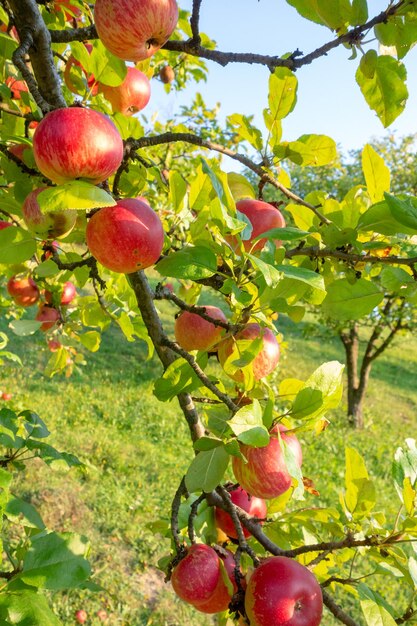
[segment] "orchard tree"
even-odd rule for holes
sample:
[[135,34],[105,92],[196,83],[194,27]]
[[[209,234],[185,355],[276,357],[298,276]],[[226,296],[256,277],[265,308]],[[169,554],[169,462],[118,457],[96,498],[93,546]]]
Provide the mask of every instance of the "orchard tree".
[[[279,313],[299,320],[307,306],[320,304],[325,315],[353,323],[374,311],[384,300],[386,271],[395,273],[405,307],[417,298],[416,203],[414,197],[390,195],[384,168],[372,150],[367,156],[366,189],[352,189],[340,203],[315,190],[304,199],[292,191],[284,163],[294,162],[305,167],[332,163],[338,154],[332,138],[311,133],[290,141],[283,137],[282,121],[297,103],[297,71],[342,45],[360,56],[356,79],[367,102],[386,127],[403,111],[407,97],[404,57],[417,39],[415,0],[392,1],[379,15],[368,15],[367,1],[287,0],[302,17],[329,28],[328,41],[312,52],[267,56],[253,52],[229,53],[218,50],[208,36],[200,32],[200,0],[194,0],[191,16],[177,9],[176,0],[125,0],[67,1],[3,0],[0,17],[3,21],[1,187],[0,261],[3,273],[2,303],[7,309],[10,330],[24,336],[44,332],[51,354],[45,373],[68,372],[84,360],[84,350],[97,351],[103,331],[117,323],[128,340],[142,339],[161,362],[164,371],[153,387],[161,403],[176,398],[190,431],[189,468],[173,494],[170,529],[171,552],[160,563],[178,596],[201,612],[218,614],[218,621],[262,626],[320,624],[323,606],[347,626],[359,624],[351,600],[360,607],[368,624],[401,624],[413,618],[417,563],[409,545],[416,539],[416,442],[410,438],[394,453],[393,480],[399,496],[398,513],[393,521],[377,511],[377,490],[358,451],[347,448],[345,488],[338,505],[325,509],[314,506],[312,481],[301,476],[302,452],[297,433],[320,434],[341,398],[343,366],[339,362],[321,363],[306,381],[270,379],[280,360],[280,338],[274,322]],[[47,531],[31,509],[9,505],[1,499],[6,526],[21,511],[22,541],[10,536],[9,560],[1,571],[0,615],[4,624],[58,624],[41,591],[89,585],[84,544]],[[134,113],[145,105],[149,86],[145,78],[157,77],[171,90],[206,75],[206,62],[260,64],[271,70],[263,130],[239,113],[229,116],[225,131],[199,97],[180,116],[146,131]],[[0,411],[3,450],[1,481],[5,491],[23,449],[48,459],[60,454],[38,440],[48,433],[33,412]],[[378,592],[374,573],[383,571],[388,584],[404,590],[402,605],[391,606]],[[164,327],[157,307],[166,299],[178,314],[175,339]],[[257,175],[256,187],[241,174],[226,174],[220,166],[224,154]],[[381,43],[395,47],[397,58],[379,54],[365,43],[372,31]],[[218,543],[215,521],[221,511],[229,516],[223,526],[233,539]],[[279,210],[261,199],[269,185],[279,192]],[[183,284],[180,296],[173,292],[171,278]],[[380,257],[381,238],[391,252]],[[4,349],[1,358],[14,358]]]

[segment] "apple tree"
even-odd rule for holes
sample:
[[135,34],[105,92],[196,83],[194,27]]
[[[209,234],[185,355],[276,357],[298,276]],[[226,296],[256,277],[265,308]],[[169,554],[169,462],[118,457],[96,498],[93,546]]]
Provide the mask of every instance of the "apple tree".
[[[332,138],[312,133],[291,140],[283,135],[282,122],[297,106],[297,71],[342,45],[360,56],[355,77],[368,105],[388,127],[404,109],[407,97],[405,56],[417,39],[415,0],[392,2],[375,16],[365,0],[324,1],[288,0],[301,17],[329,28],[328,41],[312,52],[267,56],[255,52],[223,53],[200,28],[201,0],[194,0],[191,14],[178,10],[175,0],[126,0],[66,1],[3,0],[0,7],[2,58],[1,118],[0,261],[2,269],[2,305],[7,313],[9,331],[25,336],[43,332],[51,352],[46,375],[68,374],[99,348],[102,333],[116,323],[128,341],[142,340],[163,366],[153,392],[162,403],[176,399],[190,432],[190,449],[179,451],[189,459],[189,467],[179,485],[173,486],[170,524],[166,526],[167,556],[159,561],[178,596],[202,613],[217,614],[219,624],[236,623],[258,626],[320,624],[323,607],[346,626],[362,623],[392,625],[413,619],[417,564],[412,546],[416,536],[417,451],[412,438],[395,451],[392,478],[399,498],[394,520],[377,509],[377,488],[359,451],[347,447],[344,491],[334,507],[315,507],[313,480],[302,476],[302,449],[297,435],[321,436],[341,398],[343,367],[339,362],[319,363],[307,380],[278,378],[276,370],[281,352],[278,313],[299,321],[310,305],[320,306],[323,314],[353,323],[377,310],[385,298],[387,271],[395,278],[404,303],[412,305],[417,297],[416,198],[389,194],[385,170],[372,152],[368,154],[367,189],[354,188],[339,202],[316,190],[303,197],[292,191],[286,162],[313,168],[334,161],[338,150]],[[40,591],[89,584],[84,549],[76,540],[55,539],[39,524],[23,523],[24,538],[1,571],[0,612],[4,624],[58,624]],[[145,108],[154,75],[172,90],[206,77],[208,62],[259,64],[270,69],[263,130],[239,113],[229,116],[225,129],[198,96],[181,116],[146,129],[135,113]],[[28,434],[38,440],[45,431],[31,411],[17,415],[5,409],[0,414],[5,472],[13,472],[17,459],[14,443],[28,447]],[[257,176],[255,186],[245,175],[225,172],[220,158],[226,155]],[[371,31],[382,45],[395,47],[395,56],[380,54],[366,42]],[[160,311],[171,307],[174,333],[163,324]],[[276,190],[278,208],[262,199],[268,186]],[[30,443],[35,455],[53,454],[48,447]],[[75,566],[57,571],[58,554]],[[177,295],[169,282],[173,279],[183,286]],[[380,257],[381,240],[389,254]],[[0,475],[6,487],[10,476]]]

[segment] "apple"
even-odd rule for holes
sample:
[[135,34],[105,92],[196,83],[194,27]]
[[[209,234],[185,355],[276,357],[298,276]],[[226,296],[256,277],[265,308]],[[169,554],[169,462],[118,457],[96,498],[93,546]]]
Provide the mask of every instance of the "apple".
[[108,616],[107,612],[103,609],[101,609],[97,611],[97,616],[100,621],[106,621],[108,617]]
[[57,322],[61,319],[60,312],[56,309],[45,304],[40,306],[37,314],[35,318],[38,321],[42,322],[40,329],[41,331],[45,332],[54,327]]
[[[279,344],[275,336],[271,330],[267,328],[261,328],[257,323],[249,323],[240,331],[235,336],[224,339],[218,346],[218,353],[220,364],[224,367],[225,362],[232,353],[236,341],[243,340],[254,340],[262,336],[263,346],[260,351],[251,363],[254,379],[258,380],[270,374],[275,368],[279,362],[280,352]],[[238,368],[235,373],[227,375],[239,382],[243,380],[243,372]]]
[[[262,499],[251,495],[239,486],[238,488],[230,491],[230,495],[232,503],[238,506],[248,513],[252,517],[262,519],[266,518],[267,510],[266,502]],[[228,513],[222,509],[215,507],[215,521],[217,526],[227,535],[232,538],[237,539],[238,537],[233,521],[229,513]],[[251,533],[242,525],[242,529],[245,537],[249,537]]]
[[26,150],[31,150],[31,146],[25,143],[21,143],[17,144],[13,144],[8,147],[8,151],[16,157],[24,163],[24,159],[23,155]]
[[[77,295],[75,285],[70,281],[66,281],[62,287],[61,296],[59,302],[60,305],[66,305],[70,304]],[[46,289],[44,294],[45,300],[47,304],[52,304],[54,297],[54,293]]]
[[287,434],[285,426],[277,425],[271,431],[270,443],[264,447],[257,448],[240,443],[240,451],[247,460],[247,464],[239,457],[232,456],[232,466],[235,477],[242,487],[251,494],[259,498],[269,499],[278,497],[290,488],[292,480],[288,472],[284,454],[278,435],[279,431],[282,441],[289,447],[295,458],[297,465],[301,468],[302,460],[302,452],[300,444],[295,434]]
[[105,207],[94,213],[87,225],[86,234],[87,244],[92,255],[106,268],[119,273],[131,273],[151,266],[158,260],[161,254],[164,240],[164,231],[159,217],[147,203],[137,199],[120,199],[114,207]]
[[55,211],[47,213],[43,213],[38,202],[37,197],[47,187],[41,187],[31,192],[26,198],[22,207],[22,213],[25,222],[30,231],[43,238],[48,239],[59,238],[67,235],[74,227],[77,217],[77,211],[69,209],[62,211]]
[[174,70],[171,66],[167,65],[162,67],[159,73],[160,80],[165,84],[169,84],[174,81],[175,77],[175,72]]
[[[221,340],[226,331],[222,327],[217,326],[206,320],[196,313],[192,313],[187,311],[182,311],[175,321],[175,337],[177,342],[183,349],[188,351],[195,350],[206,350],[210,349]],[[227,319],[222,310],[214,306],[204,306],[205,313],[215,319],[226,323]]]
[[5,392],[4,391],[1,395],[1,398],[6,401],[10,401],[12,399],[13,395],[13,394]]
[[33,139],[33,145],[34,155],[37,166],[42,173],[57,184],[65,183],[75,179],[80,178],[94,184],[100,183],[116,172],[122,160],[124,151],[122,138],[112,121],[102,113],[89,109],[78,107],[71,107],[53,110],[45,116],[35,131]]
[[21,99],[21,92],[28,92],[28,88],[26,82],[22,80],[19,80],[11,76],[7,76],[5,83],[12,93],[11,98],[17,100]]
[[100,84],[100,90],[112,106],[113,113],[119,112],[126,116],[130,116],[144,109],[149,102],[151,93],[150,82],[146,75],[138,69],[132,67],[128,67],[126,77],[120,85],[116,86],[111,86]]
[[321,620],[323,604],[321,588],[313,574],[305,567],[296,561],[286,557],[275,556],[266,559],[255,569],[248,583],[245,598],[245,610],[252,626],[318,626]]
[[12,226],[12,224],[6,221],[2,220],[0,220],[0,230],[2,230],[10,226]]
[[[263,201],[249,198],[240,200],[236,203],[237,210],[245,215],[249,220],[252,226],[252,233],[248,240],[242,241],[246,251],[251,251],[261,250],[267,242],[266,238],[261,239],[255,244],[252,243],[254,239],[263,233],[275,228],[281,228],[285,227],[285,220],[281,212],[272,205]],[[236,241],[234,237],[230,237],[229,242],[234,247],[236,247]],[[277,240],[273,243],[278,247],[283,243]]]
[[[64,74],[64,81],[68,89],[72,92],[76,94],[80,93],[78,88],[71,75],[71,71],[74,66],[79,67],[82,71],[84,75],[90,92],[92,96],[97,95],[99,88],[99,84],[96,80],[93,74],[88,74],[80,62],[71,54],[69,57],[65,67]],[[87,50],[90,55],[94,47],[90,43],[84,43],[84,45]]]
[[80,17],[82,13],[79,7],[74,6],[69,0],[54,0],[54,8],[55,12],[64,10],[65,20],[70,21]]
[[16,303],[24,307],[30,306],[34,304],[39,300],[40,292],[36,283],[31,277],[17,278],[14,276],[9,279],[7,286],[7,291],[13,298]]
[[176,0],[96,0],[94,12],[94,20],[99,37],[106,48],[116,56],[127,61],[137,62],[148,58],[157,52],[160,48],[169,38],[176,26],[178,19],[178,8]]
[[[193,544],[187,551],[186,555],[172,571],[171,582],[175,592],[181,599],[192,605],[198,610],[205,613],[215,613],[227,610],[232,595],[223,579],[220,557],[214,549],[204,544]],[[231,570],[230,558],[227,554],[222,560],[226,561],[229,557],[229,564],[224,563],[227,574],[230,578],[229,570],[233,571],[234,565],[233,555],[229,552],[233,561],[233,566]],[[235,591],[237,587],[235,582],[231,579]]]
[[85,624],[88,618],[87,612],[85,610],[81,609],[76,611],[75,616],[76,621],[80,624]]
[[54,340],[52,339],[47,342],[48,347],[51,352],[55,352],[59,350],[61,348],[62,344],[57,340]]

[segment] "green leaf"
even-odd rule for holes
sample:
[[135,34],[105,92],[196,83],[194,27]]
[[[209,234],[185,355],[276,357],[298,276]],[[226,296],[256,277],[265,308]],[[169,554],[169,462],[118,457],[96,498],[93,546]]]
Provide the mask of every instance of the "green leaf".
[[[358,228],[366,232],[372,231],[386,235],[395,235],[400,233],[414,235],[416,230],[408,227],[401,223],[395,218],[387,201],[383,201],[373,205],[366,211],[361,216],[358,224]],[[409,196],[407,203],[411,203],[417,207],[417,200]]]
[[346,453],[346,468],[345,477],[346,491],[344,498],[347,509],[355,519],[360,519],[368,515],[375,505],[376,499],[376,492],[374,483],[369,478],[363,457],[355,450],[347,447],[345,451]]
[[95,352],[99,349],[101,341],[101,334],[96,331],[88,331],[79,335],[79,339],[82,344],[91,352]]
[[254,400],[252,405],[245,406],[238,410],[233,417],[228,422],[231,429],[241,442],[248,445],[256,447],[264,447],[268,445],[270,440],[269,433],[263,423],[261,406],[257,400]]
[[104,47],[100,40],[95,40],[93,43],[93,49],[90,58],[89,67],[96,80],[110,86],[118,86],[123,82],[127,74],[127,67],[124,61],[115,56]]
[[34,528],[41,530],[45,530],[45,525],[41,517],[35,507],[23,500],[14,496],[8,501],[8,502],[5,508],[5,514],[8,519],[15,523],[24,524],[22,526]]
[[400,497],[402,500],[403,494],[404,482],[407,477],[409,479],[411,487],[414,488],[417,486],[417,449],[415,439],[409,438],[405,440],[406,447],[400,447],[396,450],[392,467],[392,473],[395,486]]
[[29,232],[18,227],[11,226],[0,231],[0,263],[5,264],[17,264],[28,260],[36,253],[36,242],[32,235]]
[[365,279],[358,279],[352,286],[346,278],[334,281],[327,286],[327,295],[322,305],[323,314],[338,320],[357,320],[366,315],[370,314],[373,310],[383,299],[384,295],[375,284]]
[[295,107],[297,100],[297,96],[298,82],[297,78],[293,72],[287,68],[278,66],[270,76],[269,81],[269,91],[268,100],[270,113],[274,122],[285,118]]
[[59,349],[52,353],[46,365],[45,370],[45,375],[51,378],[56,374],[60,372],[65,369],[67,365],[68,353],[62,346]]
[[291,142],[284,142],[278,145],[274,149],[274,155],[281,160],[287,158],[296,164],[303,167],[308,166],[319,166],[326,165],[335,161],[337,154],[336,143],[329,136],[311,134],[301,136],[298,140]]
[[392,57],[386,55],[378,56],[375,50],[369,50],[362,58],[356,74],[356,79],[364,96],[366,101],[372,110],[376,112],[384,127],[388,127],[404,110],[406,101],[408,97],[408,91],[405,84],[406,76],[406,70],[403,64]]
[[383,159],[373,148],[370,144],[366,144],[362,152],[362,167],[368,192],[373,203],[377,202],[384,198],[384,192],[390,191],[390,172]]
[[407,227],[416,231],[417,229],[417,198],[413,197],[406,197],[402,199],[385,192],[384,196],[391,213],[396,221]]
[[116,202],[111,195],[102,189],[89,183],[80,180],[76,180],[68,183],[47,189],[41,192],[37,198],[40,207],[43,213],[56,212],[62,211],[70,209],[75,210],[89,210],[109,206],[114,206]]
[[392,610],[383,598],[378,593],[371,590],[363,583],[359,583],[358,587],[361,608],[365,618],[367,626],[396,626],[396,621],[388,609]]
[[293,227],[286,227],[282,228],[275,228],[262,233],[252,240],[255,242],[264,238],[272,240],[293,241],[298,239],[302,239],[311,234],[310,233]]
[[211,437],[204,436],[195,441],[193,446],[196,451],[208,451],[213,449],[219,446],[224,445],[222,439]]
[[54,276],[58,274],[60,270],[56,264],[52,259],[48,259],[37,266],[35,270],[36,275],[43,278],[48,277]]
[[26,584],[40,588],[56,590],[76,588],[89,577],[91,570],[88,561],[84,558],[88,550],[88,543],[86,539],[74,534],[66,534],[50,533],[50,534],[32,537],[31,544],[23,560],[23,572],[16,577]]
[[236,113],[232,115],[228,116],[227,120],[241,139],[249,142],[256,150],[261,151],[263,148],[262,135],[261,131],[252,124],[249,118],[241,114]]
[[[170,400],[182,392],[189,392],[202,386],[202,382],[186,360],[180,357],[168,366],[162,377],[155,381],[154,388],[154,394],[160,401],[165,402]],[[202,354],[197,361],[200,367],[204,367],[207,361],[207,354]]]
[[23,337],[31,335],[35,333],[41,326],[41,322],[34,320],[23,319],[19,320],[15,320],[9,324],[9,326],[15,335]]
[[187,184],[183,177],[180,173],[174,170],[170,172],[169,177],[169,195],[172,206],[175,212],[177,213],[181,211],[183,207],[186,194],[187,190]]
[[222,479],[229,463],[229,455],[223,446],[207,451],[199,452],[192,462],[187,471],[185,478],[186,486],[189,492],[196,492],[203,491],[207,493],[215,489]]
[[299,390],[299,380],[294,385],[294,392],[297,392],[292,407],[292,417],[296,419],[319,419],[331,409],[336,408],[339,404],[342,398],[343,386],[342,377],[345,366],[337,361],[332,361],[323,364],[318,368],[313,373],[305,383],[303,387]]
[[319,274],[313,271],[306,268],[288,265],[280,265],[276,267],[284,276],[286,278],[302,282],[308,285],[312,288],[325,293],[326,290],[323,277]]
[[198,280],[212,276],[217,271],[217,259],[215,253],[207,247],[201,246],[189,246],[171,254],[159,262],[155,267],[162,276],[166,276],[183,279]]
[[43,595],[39,594],[34,591],[25,590],[13,592],[6,591],[0,594],[0,617],[1,623],[5,626],[62,626],[62,624],[57,618]]
[[351,16],[351,8],[349,0],[287,0],[288,4],[294,7],[304,17],[310,20],[326,26],[334,30],[344,30],[344,27],[350,22]]
[[235,201],[244,198],[256,198],[256,194],[254,189],[249,181],[242,175],[235,172],[228,172],[227,177],[228,185]]
[[279,283],[282,278],[282,274],[274,266],[251,254],[247,254],[247,257],[251,262],[254,268],[258,270],[264,279],[266,283],[269,287],[274,287]]
[[411,275],[401,268],[397,267],[384,267],[380,274],[381,284],[386,291],[397,292],[405,285],[410,284],[414,284],[414,279]]

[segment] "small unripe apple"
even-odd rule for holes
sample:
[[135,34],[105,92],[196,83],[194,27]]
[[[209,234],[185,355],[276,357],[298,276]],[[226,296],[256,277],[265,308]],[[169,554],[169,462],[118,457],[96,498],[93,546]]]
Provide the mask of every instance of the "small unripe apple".
[[[71,281],[67,281],[62,288],[61,296],[59,300],[60,305],[66,305],[70,304],[77,295],[75,285]],[[53,304],[53,294],[50,290],[45,290],[45,300],[47,304]]]
[[247,464],[240,458],[233,456],[232,461],[232,467],[236,479],[246,491],[260,498],[268,499],[275,498],[283,494],[290,488],[292,480],[287,468],[283,449],[278,437],[278,430],[282,440],[291,450],[299,467],[302,463],[302,453],[300,444],[295,434],[286,434],[286,428],[282,425],[272,428],[270,441],[267,446],[260,448],[240,444],[240,449],[243,455],[247,460]]
[[167,65],[162,67],[159,73],[160,80],[165,84],[170,84],[175,78],[175,72],[174,70],[171,66]]
[[159,49],[169,38],[176,26],[178,19],[178,8],[176,0],[96,0],[94,12],[94,20],[99,37],[106,48],[116,56],[125,60],[136,62],[146,59],[156,53]]
[[150,82],[146,75],[138,69],[132,67],[128,67],[125,79],[119,86],[111,86],[100,84],[100,90],[111,104],[114,113],[119,112],[126,116],[130,116],[144,109],[149,102],[151,93]]
[[76,611],[75,616],[76,621],[80,624],[85,624],[88,618],[87,612],[85,610],[81,609]]
[[66,236],[74,227],[77,217],[77,211],[69,209],[64,211],[55,211],[47,213],[43,213],[41,209],[37,198],[40,193],[46,189],[45,187],[34,190],[27,196],[22,207],[22,213],[25,222],[30,231],[43,238],[48,239],[58,238]]
[[[266,517],[267,511],[267,507],[264,500],[255,496],[252,496],[240,486],[238,488],[230,491],[230,495],[232,503],[238,506],[248,513],[252,517],[263,519]],[[229,513],[219,508],[215,508],[215,517],[216,525],[227,535],[232,538],[237,539],[238,537],[233,521]],[[242,524],[242,529],[245,537],[249,537],[250,533]]]
[[42,322],[40,329],[41,331],[45,332],[54,327],[61,318],[59,311],[56,309],[47,305],[40,306],[37,314],[35,318],[38,321]]
[[113,271],[123,273],[131,273],[149,267],[155,263],[159,258],[163,247],[164,233],[159,216],[143,201],[136,199],[122,199],[117,202],[116,206],[103,208],[96,212],[89,221],[86,230],[86,240],[91,253],[104,267]]
[[3,392],[1,396],[1,398],[5,401],[10,401],[12,399],[13,395],[13,394],[5,392]]
[[290,558],[275,556],[266,559],[256,568],[248,582],[245,598],[245,610],[252,626],[319,626],[322,616],[323,601],[321,589],[314,575],[305,567],[296,561]]
[[[281,228],[285,227],[285,220],[281,212],[272,205],[263,201],[249,198],[240,200],[236,203],[236,208],[248,218],[252,226],[252,233],[248,240],[242,241],[246,251],[251,251],[261,250],[267,242],[267,238],[262,238],[254,244],[252,243],[254,239],[263,233],[276,228]],[[235,238],[231,237],[229,242],[235,248]],[[277,247],[281,246],[282,242],[278,240],[274,240]]]
[[7,283],[7,290],[17,304],[24,307],[28,307],[34,304],[39,300],[40,292],[36,283],[31,277],[16,278],[16,276],[12,276]]
[[26,82],[22,80],[19,80],[11,76],[8,76],[5,82],[7,86],[11,90],[12,94],[11,98],[17,100],[21,99],[21,94],[24,92],[28,92],[28,88]]
[[[196,350],[206,350],[211,349],[219,342],[226,331],[222,327],[217,326],[206,320],[196,313],[192,313],[184,310],[175,321],[175,336],[176,340],[181,347],[187,351]],[[222,310],[214,306],[204,306],[205,313],[216,320],[227,323],[227,319]]]
[[37,166],[42,173],[56,183],[61,184],[80,178],[94,184],[98,184],[116,172],[122,160],[124,151],[122,138],[112,121],[102,113],[89,109],[78,107],[70,107],[53,110],[45,116],[34,133],[33,142],[34,155]]
[[[228,337],[221,342],[218,347],[218,354],[220,363],[223,367],[227,359],[232,353],[236,341],[243,340],[254,340],[262,336],[263,346],[250,365],[253,372],[254,379],[258,380],[270,374],[276,367],[279,361],[280,351],[279,344],[275,336],[271,330],[267,328],[261,328],[257,323],[250,323],[233,337]],[[229,376],[238,382],[243,380],[243,371],[239,369],[233,374],[228,373]]]

